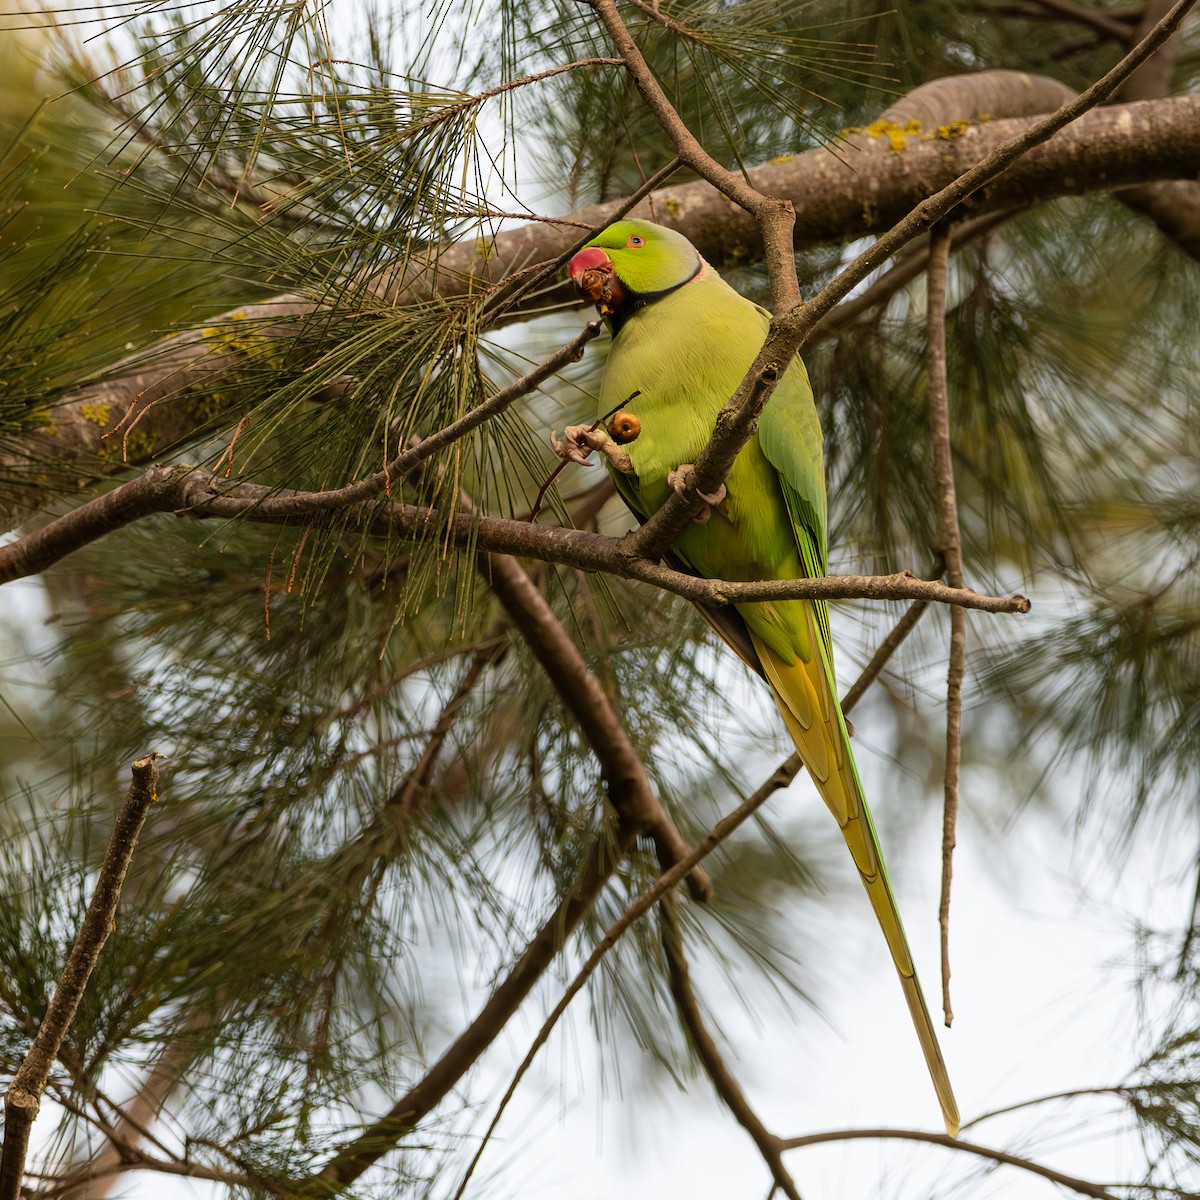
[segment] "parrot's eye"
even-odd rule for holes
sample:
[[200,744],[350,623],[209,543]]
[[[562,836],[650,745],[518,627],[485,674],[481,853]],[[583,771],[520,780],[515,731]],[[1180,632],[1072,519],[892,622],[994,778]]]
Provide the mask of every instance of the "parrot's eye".
[[640,247],[645,245],[645,240],[642,236],[634,234],[628,238],[627,245],[631,247]]

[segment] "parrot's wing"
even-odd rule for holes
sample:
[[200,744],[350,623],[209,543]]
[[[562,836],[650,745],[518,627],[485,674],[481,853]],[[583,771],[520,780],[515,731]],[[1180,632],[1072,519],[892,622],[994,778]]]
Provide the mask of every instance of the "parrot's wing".
[[[811,389],[802,363],[797,358],[786,372],[761,417],[758,436],[764,455],[778,473],[780,486],[790,513],[797,546],[807,577],[818,578],[827,574],[827,510],[820,426],[813,404]],[[819,629],[827,650],[832,649],[826,605],[814,602]]]

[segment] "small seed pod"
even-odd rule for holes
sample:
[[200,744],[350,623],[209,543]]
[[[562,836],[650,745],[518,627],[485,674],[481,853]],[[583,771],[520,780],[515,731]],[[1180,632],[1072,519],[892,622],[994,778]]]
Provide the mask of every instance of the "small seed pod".
[[588,301],[598,304],[603,299],[607,281],[611,274],[611,270],[606,272],[598,268],[590,268],[582,273],[579,277],[576,285],[581,294],[585,296]]
[[613,415],[607,426],[608,432],[613,441],[622,445],[627,444],[637,439],[641,431],[640,420],[630,412],[620,410]]

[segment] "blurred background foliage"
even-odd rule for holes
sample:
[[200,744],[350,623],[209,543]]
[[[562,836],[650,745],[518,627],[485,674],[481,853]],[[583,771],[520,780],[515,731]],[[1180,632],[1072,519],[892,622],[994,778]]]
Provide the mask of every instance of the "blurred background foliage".
[[[13,1069],[68,947],[133,756],[154,747],[168,756],[165,804],[148,827],[122,911],[53,1086],[60,1120],[40,1168],[67,1177],[104,1153],[88,1117],[97,1085],[134,1093],[196,1161],[273,1177],[320,1164],[348,1126],[416,1081],[463,1006],[511,961],[567,886],[604,818],[594,761],[558,696],[495,602],[474,559],[434,527],[416,544],[334,518],[302,530],[160,519],[119,531],[32,581],[6,587],[0,612],[0,1068]],[[578,331],[581,314],[548,309],[501,327],[495,291],[387,306],[371,287],[433,244],[631,192],[674,153],[624,73],[607,64],[543,73],[612,52],[588,6],[557,0],[339,6],[237,0],[229,4],[65,12],[0,38],[0,445],[13,447],[68,392],[126,353],[238,305],[295,292],[325,305],[290,348],[267,361],[233,417],[221,406],[173,456],[282,486],[335,486],[376,469],[409,437],[440,428]],[[1197,396],[1200,267],[1141,218],[1104,196],[1052,202],[1013,216],[954,253],[948,322],[956,462],[969,582],[981,591],[1026,590],[1038,602],[1030,619],[971,617],[965,760],[995,787],[967,799],[982,828],[1002,829],[1026,804],[1044,806],[1130,853],[1140,824],[1200,840],[1200,487]],[[746,167],[866,122],[916,83],[995,66],[1044,73],[1080,89],[1122,55],[1117,37],[1040,3],[663,2],[670,29],[638,6],[622,10],[672,99],[713,156]],[[675,819],[692,839],[787,754],[760,694],[684,603],[626,583],[534,563],[531,573],[613,695]],[[925,570],[933,563],[922,280],[918,278],[806,356],[827,435],[834,570]],[[749,1006],[821,1000],[823,962],[784,915],[836,904],[848,890],[821,865],[835,839],[820,815],[767,817],[713,860],[719,900],[685,916],[710,965]],[[404,484],[400,498],[434,503],[448,520],[463,490],[490,514],[525,515],[552,466],[545,431],[591,414],[601,348]],[[1141,928],[1144,972],[1173,997],[1123,1103],[1146,1136],[1146,1183],[1166,1186],[1200,1154],[1194,1095],[1194,911],[1179,911],[1164,929]],[[934,614],[897,656],[857,719],[907,807],[884,801],[880,817],[896,859],[940,787],[944,614]],[[623,942],[591,995],[604,1065],[645,1085],[692,1071],[649,929]],[[629,521],[594,468],[561,476],[551,517],[615,533]],[[392,1159],[380,1187],[438,1191],[437,1167],[462,1151],[450,1117]],[[900,608],[842,603],[834,620],[844,681],[865,661]],[[653,856],[639,851],[586,924],[583,947],[653,872]],[[817,290],[855,250],[840,244],[798,254],[802,287]],[[1200,44],[1195,23],[1179,43],[1172,88],[1196,91]],[[729,274],[745,293],[769,302],[764,272],[749,264]],[[1141,13],[1125,3],[1087,9],[1131,28]]]

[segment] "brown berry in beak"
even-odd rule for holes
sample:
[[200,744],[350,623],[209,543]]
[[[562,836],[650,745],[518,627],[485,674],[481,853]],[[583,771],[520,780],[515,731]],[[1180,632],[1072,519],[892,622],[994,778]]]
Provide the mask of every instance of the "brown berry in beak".
[[602,315],[610,316],[624,300],[624,292],[614,273],[614,265],[608,255],[599,247],[585,247],[572,257],[568,266],[571,279],[579,292],[591,303],[595,304]]

